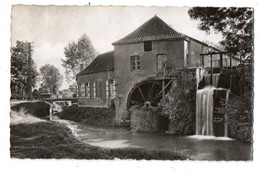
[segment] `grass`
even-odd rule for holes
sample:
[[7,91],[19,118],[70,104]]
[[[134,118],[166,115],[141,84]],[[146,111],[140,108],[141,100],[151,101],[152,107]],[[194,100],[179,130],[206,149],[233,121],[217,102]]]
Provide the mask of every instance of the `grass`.
[[159,160],[182,160],[190,158],[185,154],[175,150],[155,149],[135,148],[110,149],[97,147],[82,143],[75,138],[74,137],[69,129],[63,125],[59,123],[50,121],[40,122],[32,124],[18,124],[10,126],[11,130],[11,136],[10,141],[11,143],[10,154],[12,158],[18,158],[25,159],[23,158],[38,159],[48,159],[52,158],[59,159],[112,159],[116,158],[123,159],[135,159],[139,160],[141,159],[152,160],[150,159]]
[[115,110],[112,108],[100,108],[84,107],[80,107],[77,105],[73,105],[66,109],[60,113],[54,114],[60,117],[59,118],[73,121],[78,122],[89,124],[97,125],[102,126],[114,126],[116,125],[115,120]]
[[49,112],[50,105],[46,104],[48,103],[42,102],[27,102],[23,103],[16,104],[10,108],[12,109],[10,110],[17,111],[23,110],[25,111],[33,116],[40,118],[45,118],[50,115]]

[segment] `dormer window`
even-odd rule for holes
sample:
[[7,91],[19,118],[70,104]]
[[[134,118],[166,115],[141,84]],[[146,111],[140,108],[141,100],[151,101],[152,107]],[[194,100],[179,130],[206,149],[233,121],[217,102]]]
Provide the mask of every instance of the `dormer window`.
[[144,41],[144,51],[152,51],[152,41]]

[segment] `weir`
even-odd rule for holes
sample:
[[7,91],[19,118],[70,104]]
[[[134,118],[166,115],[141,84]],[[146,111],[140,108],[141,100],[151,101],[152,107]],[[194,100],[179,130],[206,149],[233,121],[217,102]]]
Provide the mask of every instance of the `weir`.
[[[214,93],[215,93],[219,91],[225,91],[226,93],[224,99],[225,97],[226,103],[227,103],[229,96],[229,90],[224,88],[217,88],[220,74],[213,74],[212,77],[212,85],[210,84],[211,76],[209,75],[205,75],[204,78],[205,83],[206,87],[197,91],[196,96],[196,135],[205,135],[214,136],[214,105],[218,102],[214,102]],[[228,130],[227,119],[228,121],[227,115],[224,115],[224,131],[223,136],[227,137],[228,135]]]

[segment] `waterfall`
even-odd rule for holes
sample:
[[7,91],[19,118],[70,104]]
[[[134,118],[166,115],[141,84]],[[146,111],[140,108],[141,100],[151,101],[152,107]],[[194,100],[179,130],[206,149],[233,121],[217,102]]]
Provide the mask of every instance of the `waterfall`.
[[213,111],[214,107],[213,96],[215,88],[216,87],[209,86],[205,88],[197,91],[196,98],[196,134],[199,135],[214,135],[213,130]]
[[[228,122],[227,124],[228,120],[227,114],[224,114],[224,121],[225,119],[224,124],[224,136],[227,137],[228,137]],[[226,99],[225,100],[227,105],[228,102],[230,90],[227,90],[226,93]]]
[[[213,82],[212,84],[215,88],[216,87],[217,89],[218,85],[220,74],[213,74],[212,76],[214,77],[212,78]],[[211,77],[211,74],[206,74],[208,75],[204,75],[205,85],[208,86],[206,85],[211,85],[210,83]]]
[[[225,98],[226,104],[228,101],[230,90],[222,88],[216,88],[212,86],[208,86],[203,89],[197,91],[196,96],[196,134],[199,135],[214,135],[213,124],[214,98],[213,100],[214,91],[225,91]],[[224,131],[223,135],[226,137],[228,137],[228,124],[227,122],[228,118],[226,114],[224,114]]]

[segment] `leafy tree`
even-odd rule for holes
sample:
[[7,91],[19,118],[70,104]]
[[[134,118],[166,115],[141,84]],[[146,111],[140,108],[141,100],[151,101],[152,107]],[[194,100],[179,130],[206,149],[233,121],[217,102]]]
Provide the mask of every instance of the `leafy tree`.
[[208,35],[212,29],[213,30],[218,33],[222,33],[223,39],[220,44],[224,46],[227,51],[234,52],[239,52],[245,60],[252,60],[253,48],[253,8],[237,8],[233,7],[229,8],[203,7],[195,7],[190,9],[189,9],[188,13],[191,18],[195,20],[199,20],[198,29],[205,31]]
[[93,60],[97,53],[93,46],[91,41],[87,35],[85,34],[83,34],[79,39],[77,42],[73,41],[68,44],[64,49],[65,61],[64,59],[60,59],[62,60],[62,65],[65,69],[65,74],[66,80],[68,83],[72,83],[75,84],[76,75],[79,71],[80,73],[80,64],[84,64],[87,65]]
[[30,94],[32,87],[35,87],[37,81],[37,77],[39,74],[37,71],[35,62],[32,58],[32,55],[33,51],[29,42],[17,41],[16,46],[11,48],[11,87],[12,97],[15,97],[22,98],[26,97]]
[[58,90],[62,83],[63,78],[59,71],[59,69],[54,66],[49,64],[46,64],[40,68],[41,81],[42,81],[40,90],[42,91],[40,92],[51,93],[55,94],[59,91]]
[[40,94],[38,90],[36,89],[34,89],[32,93],[34,99],[38,99],[40,96]]

